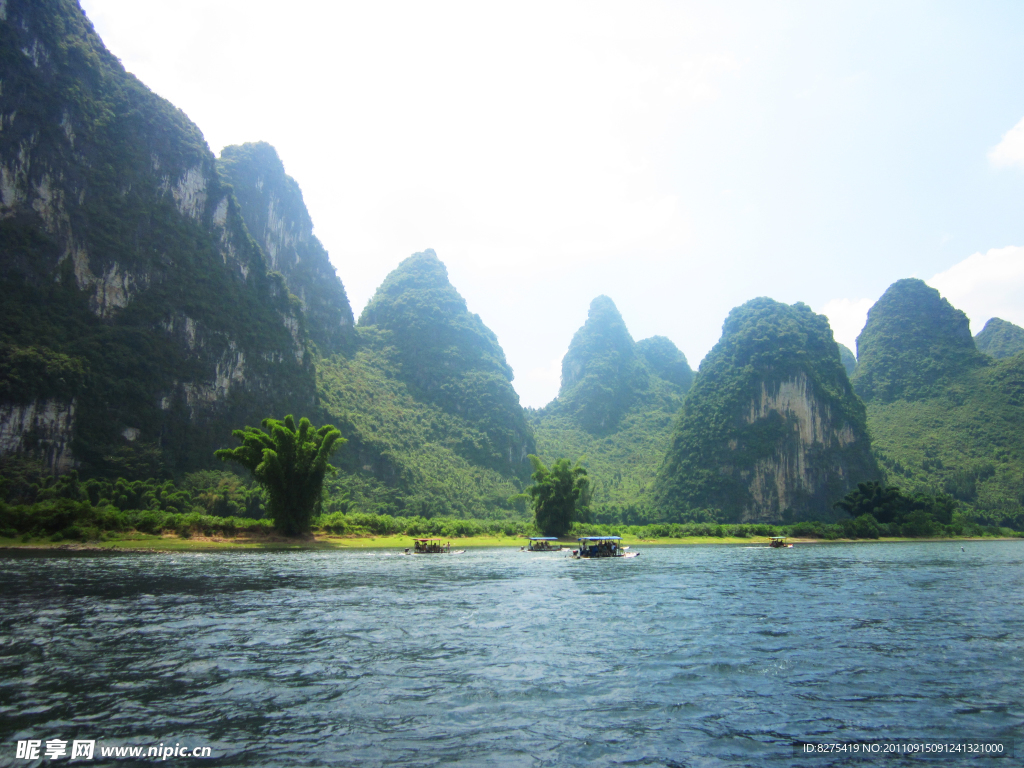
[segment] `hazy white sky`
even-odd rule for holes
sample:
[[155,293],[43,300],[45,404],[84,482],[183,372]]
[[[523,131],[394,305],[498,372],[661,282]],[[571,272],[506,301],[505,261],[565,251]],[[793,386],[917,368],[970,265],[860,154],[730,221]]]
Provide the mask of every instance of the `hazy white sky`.
[[1016,2],[617,2],[317,2],[313,0],[82,0],[106,46],[142,81],[188,113],[218,154],[224,145],[264,139],[275,146],[295,180],[358,314],[387,273],[411,253],[432,247],[445,262],[454,285],[500,338],[524,405],[542,406],[557,394],[560,360],[596,294],[612,296],[636,340],[660,333],[676,342],[695,368],[718,337],[729,309],[761,294],[786,302],[803,301],[829,316],[838,340],[853,348],[867,309],[893,281],[911,275],[927,280],[970,316],[975,334],[993,314],[1024,326],[1024,4]]

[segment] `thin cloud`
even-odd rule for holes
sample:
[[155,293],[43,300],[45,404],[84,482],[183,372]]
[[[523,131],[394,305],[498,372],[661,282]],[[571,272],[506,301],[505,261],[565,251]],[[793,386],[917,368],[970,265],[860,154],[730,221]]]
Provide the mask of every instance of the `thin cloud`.
[[978,333],[989,318],[996,317],[1024,326],[1024,247],[1010,246],[974,254],[928,280],[928,284],[937,289],[953,306],[964,311],[970,319],[973,333]]
[[990,150],[988,157],[990,162],[997,167],[1019,166],[1024,168],[1024,118],[1005,134],[1000,142]]

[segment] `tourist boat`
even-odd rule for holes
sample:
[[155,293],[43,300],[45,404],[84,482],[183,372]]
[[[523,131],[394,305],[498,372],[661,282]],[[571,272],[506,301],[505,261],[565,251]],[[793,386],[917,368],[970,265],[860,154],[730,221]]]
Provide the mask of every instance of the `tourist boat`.
[[639,556],[639,552],[629,552],[629,547],[620,546],[621,536],[591,536],[578,538],[579,548],[573,551],[572,558],[577,559],[592,559],[612,557],[623,557],[630,558]]
[[557,544],[557,537],[528,537],[528,545],[522,550],[533,552],[546,552],[561,551],[563,548],[561,544]]
[[[443,539],[415,539],[413,547],[411,551],[412,554],[463,554],[465,550],[451,550],[450,542],[446,544]],[[410,553],[410,549],[406,549],[406,554]]]
[[773,536],[769,538],[769,546],[772,548],[792,548],[793,545],[786,541],[787,537],[783,536]]

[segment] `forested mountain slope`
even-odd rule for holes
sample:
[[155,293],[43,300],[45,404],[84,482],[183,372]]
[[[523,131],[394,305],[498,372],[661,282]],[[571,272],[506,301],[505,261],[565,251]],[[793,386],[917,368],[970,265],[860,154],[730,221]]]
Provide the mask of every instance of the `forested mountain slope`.
[[893,283],[869,311],[866,324],[857,340],[857,367],[852,382],[857,393],[867,402],[890,402],[901,399],[911,400],[941,393],[945,387],[964,372],[987,364],[987,358],[976,350],[967,316],[954,308],[932,288],[919,279],[904,279]]
[[1024,329],[1012,323],[996,318],[991,318],[986,324],[981,332],[974,337],[975,345],[978,350],[995,358],[1000,359],[1010,357],[1024,352]]
[[802,519],[829,519],[837,516],[831,506],[859,482],[878,478],[878,470],[870,451],[864,406],[853,392],[827,320],[802,304],[786,305],[761,297],[732,310],[725,322],[721,339],[702,362],[686,400],[665,461],[658,474],[655,502],[665,519],[683,519],[701,509],[717,510],[726,522],[789,522]]
[[525,505],[509,498],[522,492],[527,483],[509,466],[504,472],[473,460],[490,446],[490,437],[481,430],[481,424],[449,411],[429,400],[403,379],[402,357],[389,332],[372,327],[357,328],[356,350],[350,355],[336,354],[319,361],[317,373],[323,419],[339,426],[348,442],[334,459],[343,471],[328,482],[335,508],[403,515],[505,518],[525,515]]
[[349,348],[353,341],[353,314],[344,288],[323,246],[313,233],[313,223],[304,203],[300,187],[294,179],[287,175],[275,149],[267,143],[259,142],[225,147],[217,163],[217,169],[226,183],[231,184],[248,230],[262,247],[270,270],[280,272],[285,278],[289,291],[301,299],[310,338],[324,354]]
[[496,337],[477,315],[469,312],[464,299],[448,281],[447,270],[431,249],[406,258],[384,281],[359,318],[360,328],[372,327],[387,334],[386,343],[393,346],[397,375],[417,397],[467,421],[478,430],[480,439],[462,449],[466,459],[501,472],[522,477],[530,475],[527,455],[534,452],[534,439],[512,384],[513,372]]
[[526,512],[522,502],[508,499],[522,491],[530,473],[527,455],[536,451],[533,434],[511,384],[512,372],[497,339],[448,281],[447,270],[431,249],[405,259],[385,280],[361,315],[352,352],[329,356],[319,362],[318,383],[326,418],[338,424],[349,441],[337,459],[346,472],[351,501],[360,508],[399,514],[499,517]]
[[849,348],[842,344],[838,344],[842,364],[847,373],[848,377],[852,377],[857,367],[857,359],[853,352]]
[[44,458],[56,472],[78,467],[87,476],[162,477],[218,466],[212,451],[232,443],[231,430],[290,413],[339,423],[350,442],[337,456],[345,472],[335,478],[329,501],[339,508],[358,501],[377,511],[474,516],[524,514],[522,503],[508,500],[522,490],[535,442],[511,382],[512,374],[497,340],[448,282],[445,268],[431,251],[407,259],[381,286],[356,330],[345,290],[316,237],[297,182],[287,175],[273,148],[263,143],[228,147],[217,162],[187,116],[146,89],[106,51],[76,2],[11,0],[0,7],[4,109],[0,134],[0,298],[6,320],[0,333],[0,454]]
[[868,321],[858,341],[860,363],[853,382],[865,400],[874,449],[890,483],[909,491],[948,492],[985,522],[1020,525],[1024,517],[1024,355],[997,360],[976,351],[965,315],[920,280],[902,280],[892,285],[869,313]]
[[548,464],[558,458],[581,459],[589,472],[592,489],[592,515],[596,521],[633,522],[654,520],[648,495],[667,447],[674,419],[694,375],[682,353],[668,338],[657,336],[635,343],[613,301],[604,295],[593,300],[585,324],[575,333],[562,365],[562,382],[559,396],[545,408],[531,413],[540,457]]
[[212,450],[230,439],[230,429],[268,414],[312,409],[315,392],[301,309],[279,276],[268,273],[260,248],[248,234],[229,188],[223,184],[201,133],[182,112],[147,89],[106,50],[74,0],[8,0],[0,6],[0,78],[3,90],[0,142],[0,306],[5,321],[0,332],[0,452],[37,454],[58,470],[77,463],[95,473],[156,475],[208,464]]

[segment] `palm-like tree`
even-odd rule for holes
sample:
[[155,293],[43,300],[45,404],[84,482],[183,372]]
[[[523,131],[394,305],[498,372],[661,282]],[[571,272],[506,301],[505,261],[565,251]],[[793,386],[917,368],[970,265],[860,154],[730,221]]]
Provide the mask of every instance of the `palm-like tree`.
[[294,535],[308,531],[312,516],[321,499],[324,477],[337,470],[327,463],[332,453],[346,442],[337,428],[329,424],[316,430],[307,418],[303,417],[296,428],[293,416],[289,415],[282,420],[264,419],[261,426],[268,431],[248,426],[243,430],[235,430],[232,434],[243,444],[237,448],[217,450],[214,454],[223,461],[235,461],[251,471],[257,482],[267,490],[271,515],[277,528],[286,535]]

